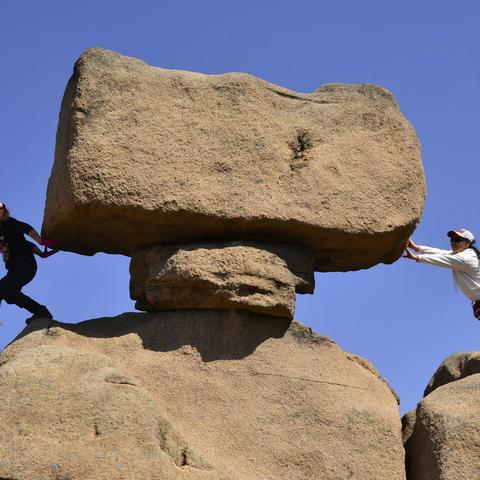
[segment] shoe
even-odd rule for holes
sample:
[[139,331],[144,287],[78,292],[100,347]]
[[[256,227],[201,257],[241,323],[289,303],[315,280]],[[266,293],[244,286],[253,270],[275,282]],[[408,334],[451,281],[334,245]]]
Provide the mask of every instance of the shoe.
[[39,308],[31,317],[27,318],[25,322],[26,322],[27,325],[31,323],[34,320],[42,318],[47,319],[53,319],[53,315],[51,314],[47,308],[47,307],[42,305]]

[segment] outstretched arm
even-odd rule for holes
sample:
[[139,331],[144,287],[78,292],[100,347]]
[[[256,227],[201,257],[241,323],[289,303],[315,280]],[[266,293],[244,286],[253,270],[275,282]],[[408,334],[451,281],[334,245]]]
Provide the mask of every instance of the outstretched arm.
[[[470,258],[461,253],[462,252],[455,254],[451,251],[442,250],[430,247],[426,247],[415,244],[412,239],[409,239],[403,258],[414,260],[417,262],[433,265],[458,271],[467,271],[472,267]],[[477,265],[476,263],[473,267],[476,269]],[[410,250],[415,250],[416,254]]]
[[[447,254],[452,253],[451,251],[427,246],[419,245],[417,244],[410,238],[408,242],[407,247],[413,250],[418,253],[425,254]],[[410,257],[406,257],[404,258],[408,258]]]
[[[405,250],[405,255],[402,257],[412,260],[419,261],[419,256],[414,254],[408,249]],[[411,248],[413,248],[412,246]]]
[[407,248],[413,249],[414,251],[418,252],[420,248],[420,246],[415,243],[412,238],[409,238],[407,246]]
[[53,250],[47,251],[47,249],[46,247],[44,251],[42,251],[36,246],[34,246],[33,249],[33,253],[38,256],[42,258],[47,258],[57,253],[59,251],[57,250]]
[[30,231],[28,231],[27,235],[34,240],[39,244],[41,244],[42,240],[41,236],[40,236],[36,230],[32,228]]
[[46,247],[54,249],[58,249],[58,245],[56,241],[44,239],[40,236],[36,230],[32,228],[32,229],[27,232],[27,235],[34,240],[39,244]]
[[452,253],[448,252],[447,253],[423,254],[418,255],[418,262],[437,266],[457,271],[469,272],[474,271],[478,268],[478,260],[470,256],[465,252]]

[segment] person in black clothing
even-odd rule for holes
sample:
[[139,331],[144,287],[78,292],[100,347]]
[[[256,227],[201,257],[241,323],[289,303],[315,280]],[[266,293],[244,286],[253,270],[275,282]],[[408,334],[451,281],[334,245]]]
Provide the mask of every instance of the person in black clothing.
[[[4,203],[0,203],[0,253],[3,258],[7,273],[0,281],[0,304],[3,299],[10,304],[14,304],[29,311],[33,315],[26,320],[27,325],[36,318],[54,318],[45,305],[41,305],[20,291],[33,279],[37,270],[37,266],[34,255],[35,253],[42,258],[46,258],[57,252],[56,243],[42,238],[29,224],[21,222],[10,216],[8,209]],[[25,234],[46,248],[43,252],[37,246],[25,239]],[[54,249],[49,251],[48,247]]]

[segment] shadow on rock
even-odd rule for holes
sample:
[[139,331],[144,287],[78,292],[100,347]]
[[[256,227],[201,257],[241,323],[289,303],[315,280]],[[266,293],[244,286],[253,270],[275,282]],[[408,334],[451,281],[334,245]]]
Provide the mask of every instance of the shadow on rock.
[[282,318],[253,314],[246,311],[234,310],[227,311],[205,310],[182,310],[156,313],[125,313],[116,317],[106,317],[84,321],[76,324],[67,324],[49,320],[37,320],[18,335],[14,342],[35,330],[45,330],[47,335],[57,335],[59,328],[87,337],[98,338],[108,338],[119,337],[130,334],[137,334],[142,340],[143,347],[148,350],[166,352],[173,351],[188,345],[196,349],[204,361],[243,359],[254,352],[257,347],[270,338],[282,338],[290,325],[290,320]]

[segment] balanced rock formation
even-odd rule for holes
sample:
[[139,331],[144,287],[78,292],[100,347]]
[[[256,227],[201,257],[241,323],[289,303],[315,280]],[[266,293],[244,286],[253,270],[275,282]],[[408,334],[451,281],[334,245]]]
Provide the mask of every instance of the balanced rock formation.
[[142,248],[171,243],[210,242],[243,240],[301,245],[311,251],[317,271],[344,271],[370,267],[380,262],[390,263],[399,258],[422,213],[425,188],[419,145],[413,129],[402,115],[391,93],[376,85],[326,85],[311,94],[296,93],[245,74],[208,75],[150,67],[138,60],[100,49],[87,50],[77,62],[62,103],[53,172],[49,182],[43,234],[60,242],[63,249],[89,255],[100,251],[132,255]]
[[119,253],[132,256],[130,293],[138,308],[149,312],[68,324],[34,321],[0,356],[0,478],[12,480],[318,480],[406,480],[397,396],[369,363],[292,320],[296,293],[313,293],[315,271],[347,271],[397,260],[422,213],[425,191],[418,140],[389,91],[374,85],[325,85],[312,94],[299,94],[244,74],[206,75],[149,67],[141,61],[94,48],[80,56],[62,102],[54,166],[48,189],[43,234],[59,242],[62,249],[84,254]]
[[313,293],[314,285],[313,258],[309,251],[294,245],[272,245],[241,242],[229,242],[217,244],[166,245],[143,249],[133,255],[130,268],[131,278],[130,290],[132,299],[136,300],[136,308],[148,311],[180,309],[216,309],[225,310],[238,308],[255,312],[294,319],[295,293]]
[[154,480],[341,480],[349,478],[371,480],[404,480],[404,454],[400,436],[400,421],[396,397],[367,361],[344,352],[333,342],[296,323],[237,311],[173,311],[154,314],[127,314],[114,318],[103,318],[72,325],[48,321],[32,323],[0,356],[0,477],[11,480],[101,480],[149,479]]
[[409,412],[404,418],[404,437],[407,461],[407,480],[460,480],[480,478],[480,444],[479,440],[480,424],[480,352],[465,352],[453,355],[447,358],[436,371],[429,383],[423,399],[418,405],[416,411]]

